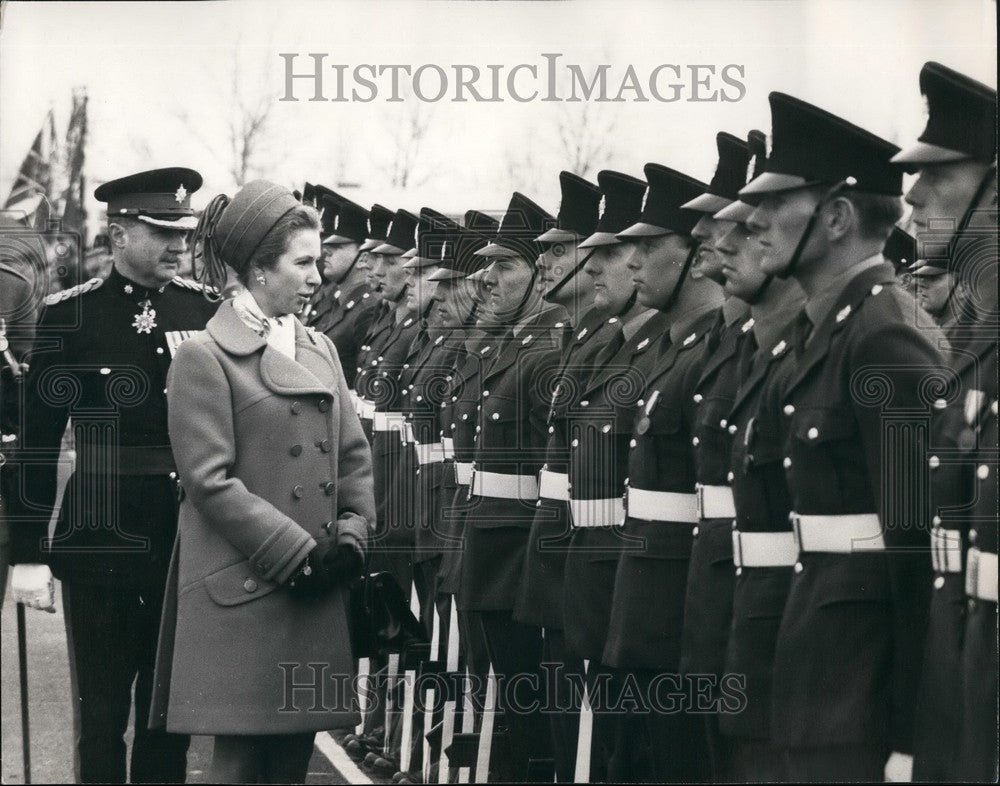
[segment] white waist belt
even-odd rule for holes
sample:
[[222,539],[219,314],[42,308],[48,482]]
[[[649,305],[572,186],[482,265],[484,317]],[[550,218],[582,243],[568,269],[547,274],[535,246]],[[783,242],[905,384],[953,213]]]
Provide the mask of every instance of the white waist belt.
[[569,499],[573,527],[580,528],[619,526],[624,523],[625,512],[623,497],[594,499]]
[[798,549],[794,532],[742,532],[733,530],[733,558],[735,567],[778,567],[793,566],[797,560]]
[[998,555],[995,553],[982,551],[972,546],[968,552],[966,574],[966,594],[971,598],[994,603],[998,603]]
[[563,501],[569,501],[569,487],[568,474],[564,473],[556,473],[542,468],[539,477],[539,496],[548,499]]
[[513,475],[489,472],[484,472],[476,470],[473,475],[472,484],[472,494],[478,496],[508,499],[527,500],[535,500],[538,496],[538,483],[535,475]]
[[696,524],[699,520],[695,494],[688,494],[673,492],[653,491],[629,486],[626,497],[627,516],[650,521],[678,522]]
[[445,458],[443,446],[439,442],[429,443],[419,443],[415,442],[414,447],[416,454],[418,464],[422,465],[442,462]]
[[372,420],[375,415],[375,406],[374,402],[359,397],[357,403],[357,412],[362,419]]
[[472,484],[473,462],[461,462],[455,461],[455,467],[456,481],[458,484],[467,486]]
[[375,411],[372,414],[374,432],[384,432],[395,431],[399,432],[402,438],[405,434],[406,425],[405,415],[398,412],[379,412]]
[[454,459],[454,439],[449,437],[444,437],[441,441],[444,459]]
[[876,513],[827,515],[800,515],[794,512],[790,515],[800,552],[842,553],[846,554],[886,550],[881,525]]
[[736,514],[732,490],[730,486],[721,486],[696,484],[697,507],[699,517],[703,519],[724,518],[735,518]]
[[962,535],[960,530],[950,530],[939,527],[933,527],[931,531],[931,552],[933,568],[938,573],[960,573],[962,562]]

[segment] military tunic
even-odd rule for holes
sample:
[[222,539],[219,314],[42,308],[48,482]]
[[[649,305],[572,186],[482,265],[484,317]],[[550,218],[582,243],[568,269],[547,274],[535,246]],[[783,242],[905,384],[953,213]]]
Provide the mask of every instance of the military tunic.
[[345,371],[345,378],[350,389],[354,389],[359,353],[369,329],[377,313],[377,302],[367,284],[363,282],[340,297],[340,306],[316,321],[315,328],[324,334],[334,342]]

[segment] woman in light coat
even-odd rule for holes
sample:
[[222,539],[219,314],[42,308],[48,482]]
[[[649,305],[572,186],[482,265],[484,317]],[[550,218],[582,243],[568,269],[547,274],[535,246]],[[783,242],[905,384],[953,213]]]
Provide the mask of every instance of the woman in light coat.
[[212,782],[304,782],[316,731],[356,725],[358,721],[346,606],[348,582],[360,575],[374,512],[370,450],[354,411],[335,348],[327,338],[304,328],[295,316],[319,284],[320,227],[316,211],[297,202],[288,190],[262,180],[247,184],[231,201],[219,196],[206,209],[194,241],[202,246],[207,278],[216,285],[226,281],[223,262],[235,270],[247,291],[221,306],[205,331],[183,341],[172,364],[168,383],[169,427],[182,489],[178,532],[162,623],[152,723],[173,732],[215,736]]

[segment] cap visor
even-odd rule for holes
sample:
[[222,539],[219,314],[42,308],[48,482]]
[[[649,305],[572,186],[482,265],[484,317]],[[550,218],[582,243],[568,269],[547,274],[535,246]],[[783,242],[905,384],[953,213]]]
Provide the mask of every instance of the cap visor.
[[909,271],[908,271],[913,278],[936,278],[949,272],[947,270],[930,264],[923,264]]
[[514,257],[521,256],[518,252],[495,243],[491,243],[483,248],[475,252],[474,255],[488,257]]
[[604,246],[616,245],[622,242],[615,233],[603,232],[596,232],[578,244],[578,248],[583,249]]
[[579,235],[570,231],[557,228],[551,228],[536,238],[536,242],[572,242],[579,239]]
[[413,255],[402,266],[404,269],[417,270],[432,266],[436,266],[440,265],[440,260]]
[[733,202],[733,200],[714,194],[707,192],[681,205],[681,208],[692,210],[704,213],[715,214]]
[[617,238],[624,240],[645,238],[646,237],[657,237],[674,234],[671,230],[651,224],[643,222],[639,222],[618,233]]
[[755,210],[754,206],[742,201],[736,201],[723,208],[713,215],[714,219],[740,223],[744,223]]
[[139,215],[134,218],[149,224],[160,227],[182,230],[193,230],[197,227],[198,219],[196,216],[185,216],[172,220],[160,219],[145,215]]
[[758,195],[800,189],[817,183],[819,181],[809,181],[800,176],[769,172],[765,172],[753,180],[737,193],[741,197],[748,195]]
[[489,266],[487,266],[476,270],[466,276],[467,280],[477,281],[482,280],[485,276]]
[[361,245],[359,251],[372,251],[379,245],[384,242],[384,240],[378,239],[366,239]]
[[923,164],[944,163],[964,160],[970,158],[969,154],[923,142],[916,142],[911,146],[899,152],[890,159],[891,163],[904,164]]
[[387,243],[382,243],[371,250],[375,253],[393,256],[399,256],[405,253],[406,249],[402,249]]
[[466,274],[464,272],[445,267],[440,267],[439,269],[430,274],[427,278],[428,281],[442,281],[466,278]]
[[327,237],[322,239],[322,245],[344,245],[359,242],[355,239],[335,234],[332,234]]

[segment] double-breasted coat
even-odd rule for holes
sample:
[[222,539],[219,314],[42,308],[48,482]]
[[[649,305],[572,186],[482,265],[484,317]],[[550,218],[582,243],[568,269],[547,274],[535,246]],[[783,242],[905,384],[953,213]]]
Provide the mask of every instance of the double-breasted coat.
[[[295,322],[295,361],[267,344],[225,303],[204,331],[187,340],[178,352],[169,377],[169,429],[184,492],[161,629],[151,722],[172,732],[245,735],[298,733],[354,725],[359,720],[354,701],[354,663],[350,647],[345,588],[335,588],[314,599],[296,599],[284,585],[317,542],[328,539],[365,548],[374,516],[370,449],[363,435],[332,342]],[[291,686],[316,683],[315,690]]]

